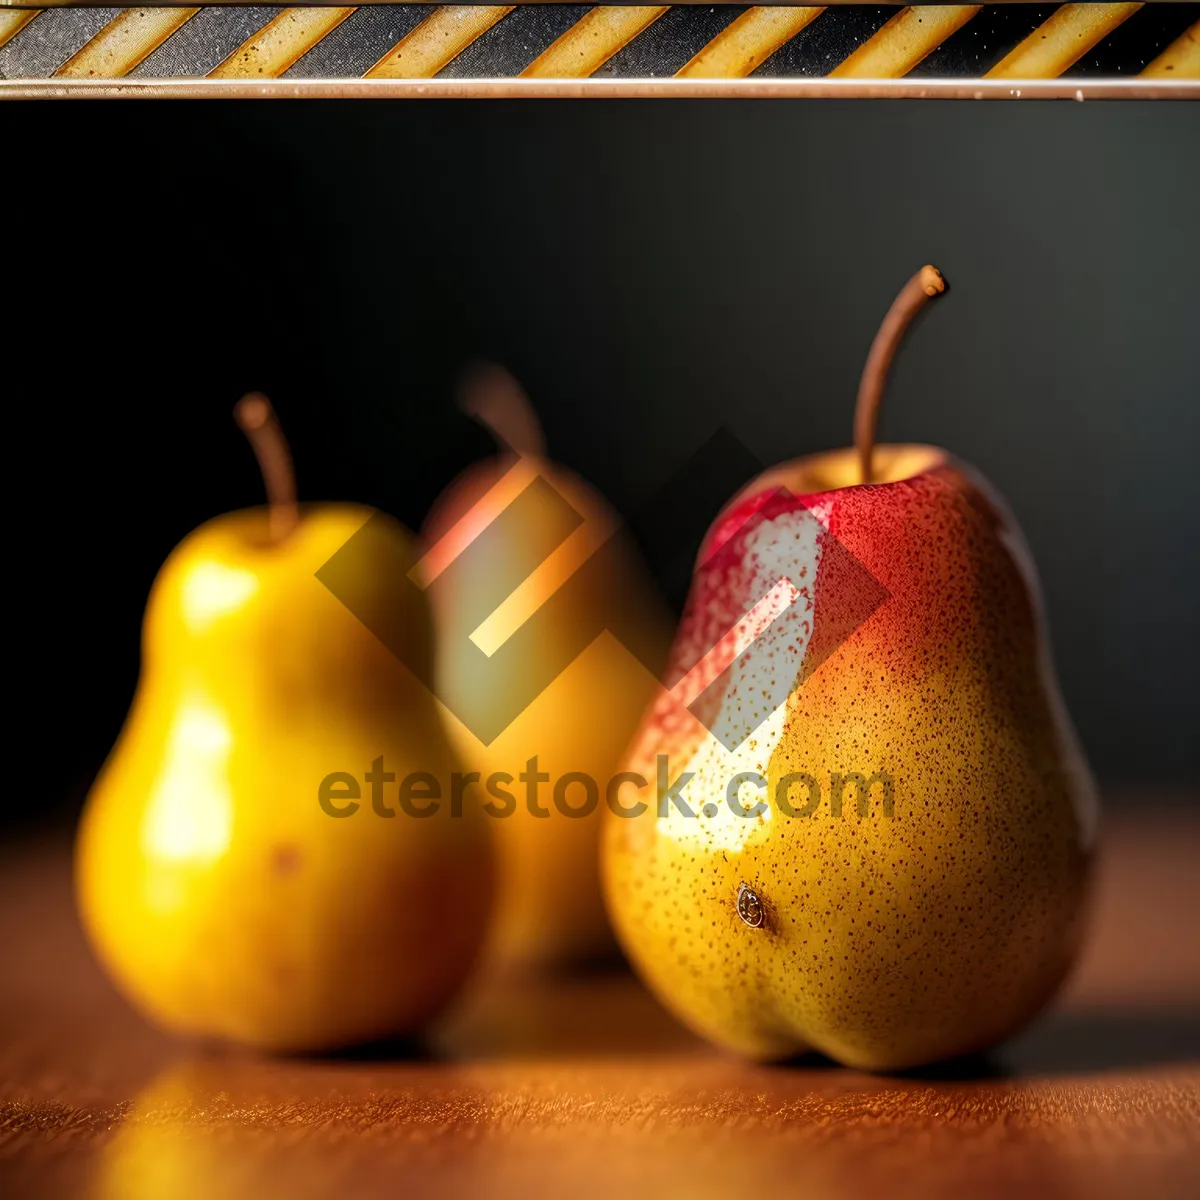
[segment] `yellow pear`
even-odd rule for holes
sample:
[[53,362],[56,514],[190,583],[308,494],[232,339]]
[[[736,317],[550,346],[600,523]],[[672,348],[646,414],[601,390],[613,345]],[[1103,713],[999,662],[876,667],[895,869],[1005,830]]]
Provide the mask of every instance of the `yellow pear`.
[[[153,586],[144,623],[142,674],[127,722],[87,801],[77,843],[77,893],[83,924],[97,953],[120,988],[149,1016],[174,1031],[225,1038],[275,1050],[316,1050],[414,1031],[440,1009],[462,984],[484,939],[491,895],[491,853],[485,816],[475,807],[452,819],[448,807],[418,819],[400,805],[407,775],[426,772],[444,789],[457,766],[428,692],[316,578],[316,571],[373,516],[372,534],[389,553],[414,556],[411,535],[390,519],[354,504],[297,508],[287,449],[265,399],[248,397],[237,411],[262,461],[272,505],[219,517],[194,532],[169,556]],[[409,784],[408,807],[424,810],[432,784],[419,780]],[[368,780],[375,769],[396,779],[387,789]],[[354,567],[370,576],[372,559],[359,554]],[[429,643],[429,628],[415,628],[414,643]],[[387,580],[368,577],[362,587],[384,589]]]
[[655,674],[669,646],[669,623],[634,551],[619,531],[617,516],[589,484],[546,458],[539,424],[519,384],[500,367],[478,370],[466,388],[465,407],[494,433],[502,449],[495,458],[469,467],[440,496],[422,530],[428,548],[420,565],[437,632],[436,685],[451,742],[490,795],[498,860],[498,898],[491,959],[512,966],[560,966],[604,957],[615,951],[599,885],[598,846],[606,788],[657,689]]
[[685,1022],[716,1043],[757,1058],[782,1058],[810,1046],[856,1068],[899,1069],[984,1049],[1030,1020],[1063,980],[1079,944],[1096,819],[1095,792],[1053,677],[1033,566],[1010,515],[986,482],[943,450],[921,445],[873,445],[879,397],[897,343],[916,310],[945,287],[939,272],[927,266],[901,292],[872,348],[860,391],[855,449],[815,455],[769,471],[737,495],[717,518],[702,548],[664,691],[642,730],[627,767],[650,781],[645,814],[606,823],[605,889],[621,942],[649,986]]

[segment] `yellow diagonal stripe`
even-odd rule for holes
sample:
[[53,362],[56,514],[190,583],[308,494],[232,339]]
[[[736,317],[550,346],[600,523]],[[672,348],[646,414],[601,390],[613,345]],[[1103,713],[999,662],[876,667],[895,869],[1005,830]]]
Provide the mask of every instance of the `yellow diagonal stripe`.
[[704,47],[677,73],[677,77],[708,78],[734,78],[747,76],[824,11],[824,7],[753,7],[736,19]]
[[1119,4],[1064,4],[986,74],[985,78],[1016,79],[1038,79],[1057,78],[1104,38],[1143,6],[1140,2]]
[[9,41],[38,15],[41,10],[5,11],[0,10],[0,48]]
[[904,9],[886,23],[848,58],[830,73],[830,77],[867,79],[900,78],[917,66],[923,59],[979,12],[983,5],[969,6],[911,6]]
[[442,6],[413,30],[375,64],[366,74],[367,78],[414,79],[433,77],[463,51],[512,10],[513,6]]
[[199,7],[174,8],[126,9],[104,27],[84,46],[55,72],[56,76],[67,77],[119,78],[125,76],[199,11]]
[[1200,79],[1200,21],[1198,21],[1150,63],[1142,72],[1142,77],[1147,77],[1168,79],[1172,78],[1192,80]]
[[550,46],[521,73],[523,77],[550,78],[587,78],[668,10],[670,6],[648,7],[596,6]]
[[289,8],[284,10],[238,48],[210,73],[209,78],[242,79],[277,78],[356,10],[353,6],[323,8]]

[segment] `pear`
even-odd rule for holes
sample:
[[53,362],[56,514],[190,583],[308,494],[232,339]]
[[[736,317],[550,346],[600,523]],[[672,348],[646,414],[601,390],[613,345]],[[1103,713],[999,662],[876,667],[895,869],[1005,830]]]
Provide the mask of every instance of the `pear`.
[[[414,1032],[443,1007],[465,979],[485,938],[491,895],[492,860],[486,817],[470,805],[452,820],[448,807],[418,819],[397,810],[406,775],[422,771],[444,789],[458,764],[443,734],[430,694],[316,577],[316,571],[367,522],[387,555],[415,556],[414,540],[399,524],[354,504],[297,507],[287,449],[265,399],[249,396],[237,411],[262,461],[272,505],[219,517],[195,531],[170,555],[152,587],[143,630],[143,670],[128,719],[88,798],[77,840],[76,870],[79,910],[90,941],[120,989],[150,1017],[174,1032],[228,1039],[276,1051],[310,1051]],[[414,645],[431,641],[428,613],[412,612]],[[425,810],[430,782],[410,786],[409,805]],[[372,763],[394,782],[376,799]],[[357,555],[354,568],[371,575],[371,556]],[[371,576],[362,585],[384,592],[388,580]]]
[[688,1025],[717,1044],[758,1059],[783,1059],[809,1047],[861,1070],[902,1069],[982,1050],[1015,1031],[1045,1005],[1068,971],[1081,939],[1097,817],[1096,794],[1053,676],[1033,564],[1010,513],[987,483],[944,450],[922,445],[873,445],[882,384],[900,338],[917,310],[945,287],[939,271],[927,266],[901,291],[871,350],[860,391],[855,446],[782,464],[748,485],[716,519],[700,554],[664,691],[644,723],[626,768],[658,784],[641,815],[607,821],[604,846],[605,893],[621,943],[652,991]]
[[438,498],[421,530],[427,548],[417,568],[432,605],[436,634],[435,689],[452,745],[489,794],[498,864],[497,912],[488,954],[492,964],[517,970],[568,967],[617,954],[600,889],[598,858],[604,792],[658,687],[657,677],[670,643],[670,623],[636,553],[620,532],[617,515],[590,485],[546,456],[541,426],[524,390],[505,368],[489,364],[472,371],[463,387],[463,408],[495,435],[498,454],[467,468]]

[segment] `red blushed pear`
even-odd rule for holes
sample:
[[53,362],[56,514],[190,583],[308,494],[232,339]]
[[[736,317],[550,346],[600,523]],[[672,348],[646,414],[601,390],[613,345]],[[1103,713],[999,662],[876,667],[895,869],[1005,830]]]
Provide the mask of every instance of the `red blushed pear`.
[[[521,386],[503,367],[477,369],[465,382],[463,407],[495,435],[498,454],[466,469],[440,496],[422,530],[428,549],[418,566],[432,606],[437,637],[436,688],[450,740],[469,769],[488,787],[499,869],[497,910],[490,949],[491,962],[513,968],[557,968],[616,954],[598,879],[599,840],[606,789],[658,688],[655,673],[641,664],[664,662],[670,639],[668,619],[635,552],[619,532],[617,515],[590,485],[546,456],[539,422]],[[531,798],[528,775],[543,776]]]
[[[76,878],[81,919],[93,947],[117,984],[142,1011],[170,1030],[283,1051],[321,1050],[419,1030],[462,985],[484,941],[491,898],[492,859],[486,817],[475,807],[452,820],[448,806],[419,820],[397,811],[397,784],[383,794],[394,819],[379,819],[361,778],[380,755],[394,780],[421,770],[445,784],[458,768],[428,692],[317,578],[316,572],[374,515],[371,509],[345,504],[298,506],[288,447],[265,399],[248,396],[236,412],[259,457],[271,505],[218,517],[192,533],[171,554],[155,581],[144,621],[142,676],[125,726],[87,801],[77,841]],[[393,520],[375,521],[380,559],[362,555],[354,563],[364,596],[389,600],[389,565],[409,552],[412,536]],[[322,780],[341,774],[322,804]],[[417,629],[413,641],[428,646],[432,633]]]
[[924,445],[874,445],[879,398],[897,343],[916,312],[945,286],[939,271],[925,266],[900,293],[873,345],[860,387],[853,448],[807,457],[770,470],[736,496],[715,521],[702,552],[670,664],[673,681],[646,719],[626,767],[654,780],[656,756],[667,755],[671,774],[695,773],[680,793],[697,816],[651,804],[644,818],[609,820],[604,845],[605,895],[621,942],[648,985],[683,1021],[716,1043],[759,1059],[783,1058],[809,1046],[859,1069],[901,1069],[985,1049],[1032,1019],[1062,983],[1080,943],[1097,815],[1095,791],[1053,677],[1033,565],[1011,516],[987,483],[945,451]]

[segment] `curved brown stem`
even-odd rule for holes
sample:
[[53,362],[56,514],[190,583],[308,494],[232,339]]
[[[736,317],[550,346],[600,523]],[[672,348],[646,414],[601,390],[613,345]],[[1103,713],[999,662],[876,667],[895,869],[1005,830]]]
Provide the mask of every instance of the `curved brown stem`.
[[903,336],[914,318],[929,299],[945,291],[946,283],[940,271],[931,265],[925,265],[909,280],[891,305],[872,343],[860,381],[854,418],[854,442],[858,455],[862,483],[869,483],[872,479],[872,464],[878,419],[883,392],[891,365]]
[[235,420],[250,442],[259,464],[266,490],[269,509],[269,530],[272,541],[280,541],[289,535],[297,525],[299,517],[294,469],[289,447],[269,400],[261,393],[249,393],[240,400],[234,411]]
[[542,427],[525,390],[508,370],[498,364],[484,364],[471,370],[462,384],[461,409],[485,426],[498,442],[519,456],[545,457],[545,442]]

